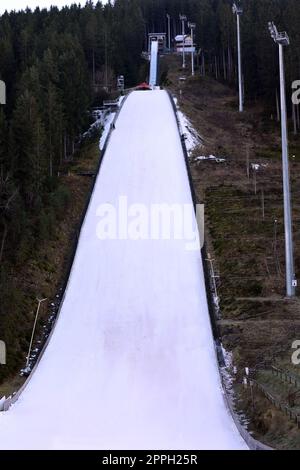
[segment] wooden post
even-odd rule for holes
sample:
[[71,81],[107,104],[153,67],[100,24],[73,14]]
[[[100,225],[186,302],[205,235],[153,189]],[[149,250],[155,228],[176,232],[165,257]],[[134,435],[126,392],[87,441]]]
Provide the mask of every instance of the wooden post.
[[277,118],[277,122],[280,122],[280,111],[279,104],[278,91],[276,88],[276,106]]
[[67,136],[65,132],[64,137],[64,158],[66,161],[67,157]]
[[246,172],[248,180],[250,179],[250,144],[247,144],[246,149]]
[[223,68],[224,78],[225,82],[227,78],[226,67],[226,62],[225,51],[223,47]]
[[256,169],[254,169],[254,194],[257,195],[257,182]]
[[95,51],[93,48],[93,84],[95,87]]
[[296,112],[296,108],[295,104],[292,104],[292,113],[293,121],[294,131],[294,135],[297,135],[297,125]]
[[262,197],[262,217],[264,221],[265,219],[265,200],[264,193],[264,189],[261,190],[262,195],[261,193]]
[[228,75],[229,81],[232,77],[232,73],[231,60],[231,53],[229,43],[228,45]]

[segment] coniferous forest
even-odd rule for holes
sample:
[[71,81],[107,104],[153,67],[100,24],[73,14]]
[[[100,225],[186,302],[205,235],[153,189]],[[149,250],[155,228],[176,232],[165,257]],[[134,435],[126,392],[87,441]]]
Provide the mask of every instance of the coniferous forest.
[[[8,103],[0,109],[0,337],[20,352],[11,356],[5,374],[16,371],[27,344],[18,344],[18,332],[23,327],[19,307],[25,295],[18,287],[18,268],[25,264],[41,241],[50,236],[57,219],[63,217],[64,207],[69,201],[68,191],[60,181],[59,173],[66,160],[71,158],[82,134],[89,126],[88,110],[93,106],[101,104],[101,86],[115,86],[117,74],[125,75],[126,87],[130,87],[147,78],[141,53],[147,46],[148,32],[165,32],[167,28],[166,13],[171,15],[171,37],[181,33],[178,17],[180,12],[196,23],[196,37],[197,49],[204,57],[208,74],[236,86],[236,27],[231,0],[116,0],[105,4],[88,2],[83,8],[75,4],[70,7],[6,13],[0,17],[0,79],[6,82]],[[299,0],[243,0],[242,32],[243,64],[246,100],[260,100],[268,107],[274,108],[276,91],[278,84],[278,63],[275,46],[270,37],[266,23],[271,20],[277,23],[279,28],[289,33],[291,44],[286,53],[287,86],[300,77],[300,13]]]

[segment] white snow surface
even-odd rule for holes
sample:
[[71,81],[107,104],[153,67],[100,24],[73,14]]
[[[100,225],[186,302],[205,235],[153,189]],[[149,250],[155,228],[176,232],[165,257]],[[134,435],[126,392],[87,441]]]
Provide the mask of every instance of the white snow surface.
[[111,136],[81,233],[78,247],[61,312],[50,342],[32,378],[17,402],[6,413],[0,413],[0,449],[247,449],[246,445],[239,434],[224,403],[208,313],[200,251],[185,251],[185,240],[101,241],[96,237],[97,209],[100,203],[116,203],[120,195],[127,195],[129,203],[192,203],[188,179],[175,117],[167,95],[164,91],[132,92],[125,102]]

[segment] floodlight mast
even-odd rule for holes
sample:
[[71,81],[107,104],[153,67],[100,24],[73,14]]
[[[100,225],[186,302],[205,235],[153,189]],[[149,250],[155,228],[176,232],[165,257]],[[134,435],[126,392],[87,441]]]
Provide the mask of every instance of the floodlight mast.
[[271,36],[275,43],[280,44],[278,45],[286,46],[290,45],[290,41],[287,32],[279,32],[274,22],[269,22],[268,25],[270,33]]
[[186,15],[179,14],[179,18],[182,23],[182,61],[182,67],[184,70],[186,66],[185,61],[185,23],[187,20],[187,19]]
[[171,49],[171,35],[170,20],[171,18],[169,14],[166,14],[166,15],[168,22],[168,48],[170,52]]
[[293,297],[295,294],[297,283],[295,276],[294,267],[293,240],[292,227],[291,200],[289,170],[288,147],[287,122],[286,97],[285,82],[284,57],[283,47],[288,46],[290,42],[287,32],[279,32],[276,26],[273,22],[269,22],[268,26],[272,38],[279,47],[280,88],[281,106],[281,122],[282,144],[282,155],[283,177],[284,209],[285,242],[286,274],[286,293],[287,297]]
[[191,54],[192,72],[192,76],[194,76],[194,29],[196,28],[196,24],[191,22],[189,22],[188,25],[189,29],[190,27],[191,33],[192,47]]
[[243,113],[243,95],[242,76],[242,68],[241,51],[241,47],[240,26],[240,17],[243,13],[243,10],[241,6],[236,4],[237,3],[233,3],[232,10],[234,15],[235,14],[237,18],[237,32],[238,54],[238,68],[239,90],[239,111]]

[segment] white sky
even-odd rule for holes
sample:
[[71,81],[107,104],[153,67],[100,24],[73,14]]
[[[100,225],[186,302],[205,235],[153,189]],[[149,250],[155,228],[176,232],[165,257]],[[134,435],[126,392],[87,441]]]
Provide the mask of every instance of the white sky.
[[[1,0],[0,5],[0,15],[5,11],[26,9],[27,6],[33,9],[38,6],[41,8],[45,8],[49,7],[53,5],[60,7],[74,3],[85,5],[86,1],[84,0]],[[106,3],[106,0],[102,0],[102,3]],[[93,2],[96,3],[97,0]]]

